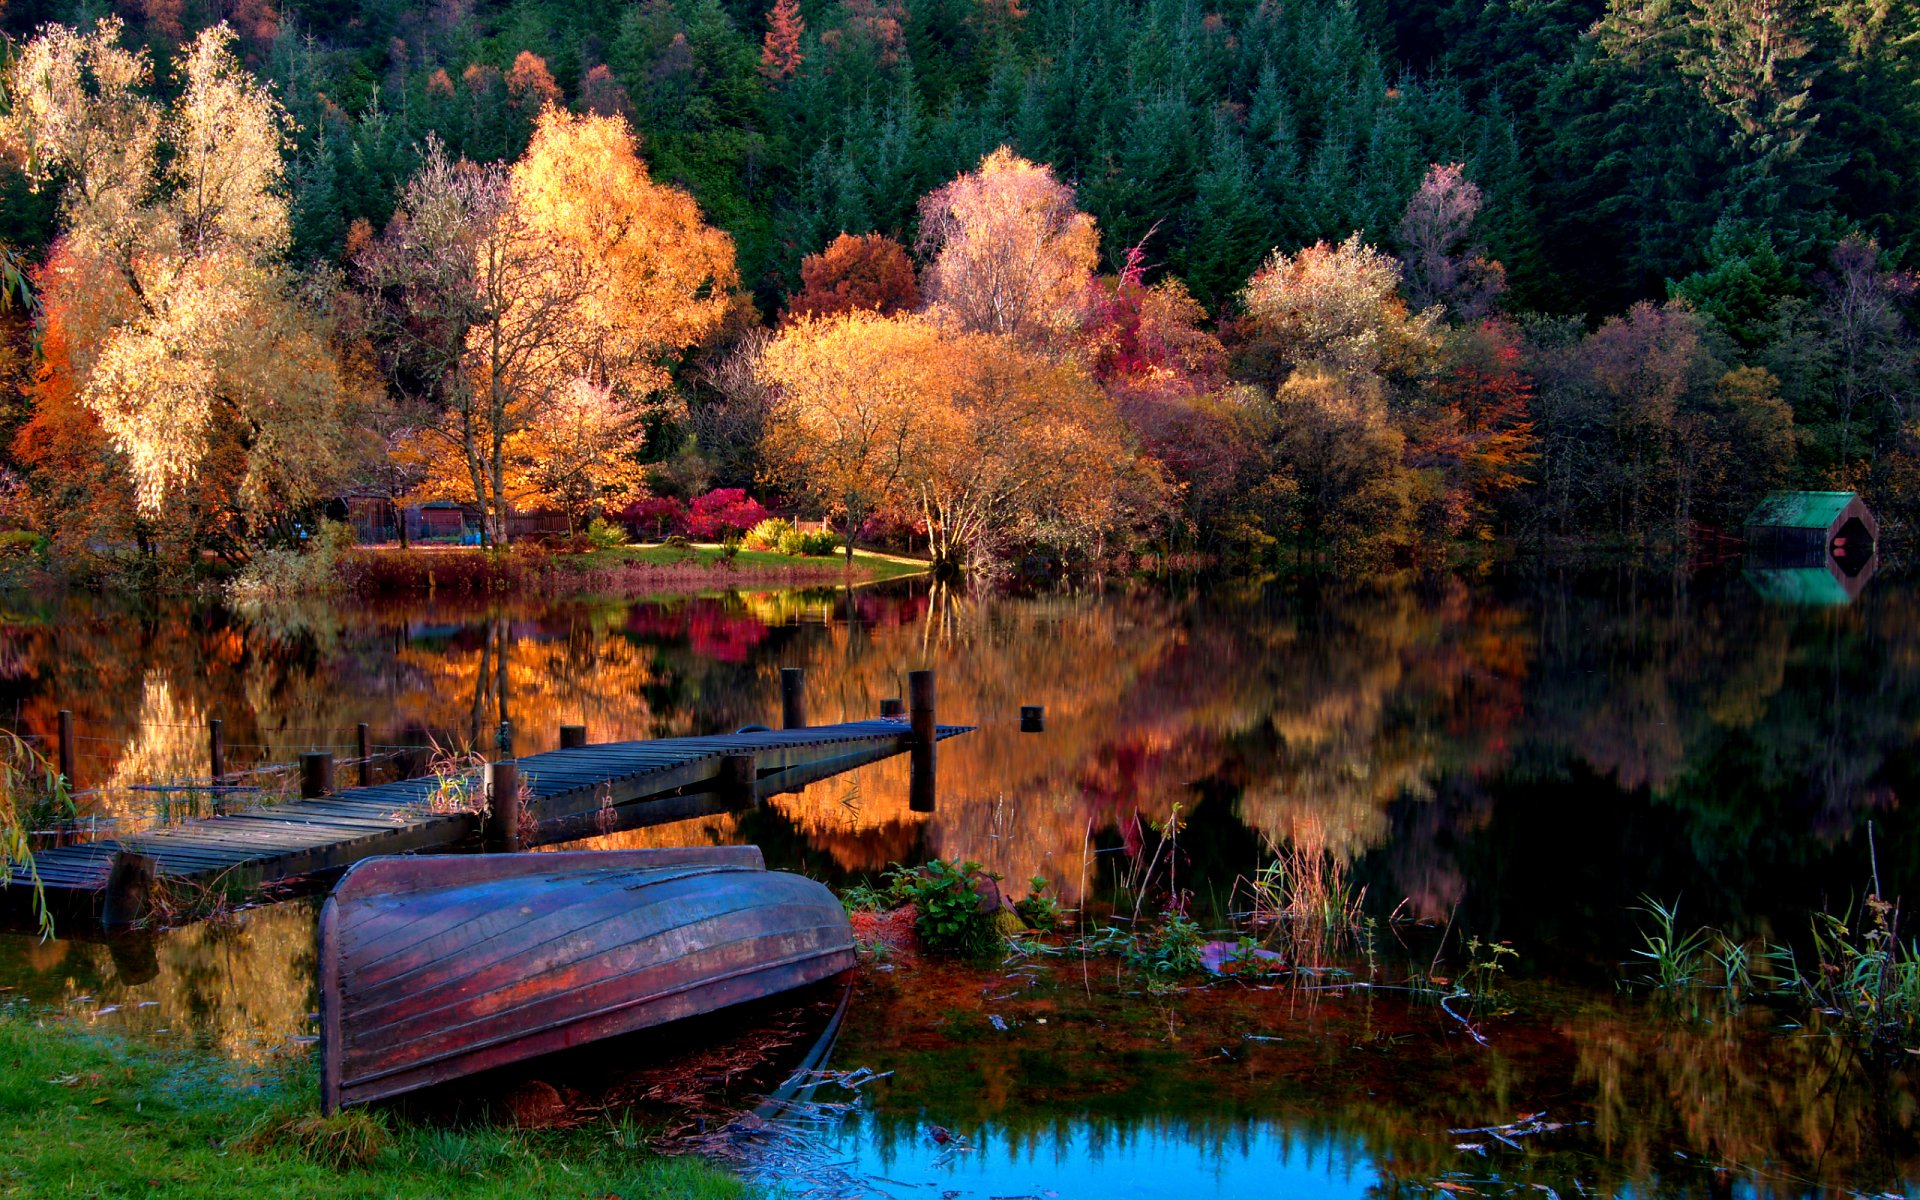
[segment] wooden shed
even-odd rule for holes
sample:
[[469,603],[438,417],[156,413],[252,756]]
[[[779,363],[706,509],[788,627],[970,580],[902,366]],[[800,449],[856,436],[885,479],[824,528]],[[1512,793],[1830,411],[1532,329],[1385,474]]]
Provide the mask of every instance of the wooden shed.
[[1825,567],[1832,563],[1849,575],[1857,574],[1873,560],[1879,531],[1877,522],[1855,491],[1785,491],[1769,494],[1750,514],[1743,529],[1750,555],[1776,567]]

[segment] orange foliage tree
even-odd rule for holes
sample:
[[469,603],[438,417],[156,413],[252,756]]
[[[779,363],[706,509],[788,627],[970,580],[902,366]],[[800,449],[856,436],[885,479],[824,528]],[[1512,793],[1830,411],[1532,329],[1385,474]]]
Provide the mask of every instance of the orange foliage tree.
[[956,332],[925,316],[854,312],[832,318],[804,318],[783,330],[762,355],[761,377],[776,393],[767,431],[768,462],[775,464],[775,479],[845,522],[850,542],[868,515],[883,509],[919,509],[937,567],[952,570],[989,560],[1008,545],[1042,543],[1063,549],[1099,551],[1106,534],[1157,507],[1166,491],[1157,471],[1133,450],[1117,412],[1079,366],[1026,348],[1009,337]]
[[806,28],[797,0],[777,0],[768,16],[768,28],[763,39],[761,70],[768,80],[775,82],[791,78],[805,59],[799,45]]
[[376,329],[395,382],[434,401],[443,418],[426,431],[460,466],[436,472],[438,485],[480,508],[490,543],[506,543],[506,514],[531,490],[513,460],[582,380],[633,410],[659,405],[677,357],[724,321],[737,280],[731,239],[705,223],[688,193],[653,181],[636,153],[631,130],[620,116],[570,115],[550,107],[540,115],[528,153],[509,170],[451,162],[436,146],[404,192],[396,220],[358,260],[363,283],[376,299]]
[[878,232],[856,236],[842,233],[819,254],[806,256],[801,263],[802,289],[789,300],[788,311],[791,316],[825,316],[857,310],[870,310],[886,315],[918,309],[920,300],[914,269],[903,246]]

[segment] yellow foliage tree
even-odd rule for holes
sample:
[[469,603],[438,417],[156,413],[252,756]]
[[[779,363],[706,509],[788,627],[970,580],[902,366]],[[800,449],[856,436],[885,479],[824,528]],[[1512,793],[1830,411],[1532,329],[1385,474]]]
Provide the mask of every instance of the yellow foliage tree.
[[142,512],[151,518],[205,502],[195,478],[204,470],[242,470],[237,487],[221,487],[253,533],[327,493],[346,464],[345,428],[362,393],[329,341],[330,327],[278,265],[288,237],[283,156],[291,123],[281,106],[233,57],[233,33],[222,23],[199,34],[182,53],[179,97],[166,111],[142,93],[152,80],[145,54],[120,47],[120,20],[106,17],[88,33],[53,25],[39,33],[7,69],[4,84],[14,106],[0,121],[0,143],[16,151],[35,186],[61,183],[63,228],[75,262],[91,262],[124,286],[133,303],[69,361],[85,371],[76,388],[125,462]]
[[1012,542],[1036,542],[1097,552],[1105,534],[1160,506],[1166,492],[1161,474],[1135,452],[1110,402],[1080,367],[1024,348],[1012,337],[952,331],[921,315],[883,316],[863,311],[793,322],[767,347],[760,365],[761,378],[775,393],[765,447],[777,480],[845,522],[850,543],[867,516],[879,509],[920,510],[937,566],[951,570],[989,558]]
[[790,324],[764,349],[758,375],[775,394],[767,425],[764,455],[771,478],[845,523],[847,556],[865,519],[879,509],[903,507],[917,499],[912,474],[925,457],[936,410],[948,408],[965,380],[959,357],[950,351],[951,336],[928,318],[916,315],[883,316],[863,309],[826,318],[803,318]]

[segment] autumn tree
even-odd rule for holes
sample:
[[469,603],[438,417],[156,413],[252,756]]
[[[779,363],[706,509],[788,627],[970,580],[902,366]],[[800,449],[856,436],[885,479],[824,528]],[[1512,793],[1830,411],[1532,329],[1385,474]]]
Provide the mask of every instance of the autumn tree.
[[624,407],[643,410],[668,395],[669,369],[680,353],[724,320],[735,279],[731,239],[704,223],[695,202],[683,191],[653,182],[637,155],[627,123],[618,117],[570,115],[551,108],[542,113],[526,155],[509,170],[455,162],[435,147],[405,192],[394,223],[359,261],[363,284],[376,298],[378,328],[391,376],[401,385],[433,398],[443,417],[431,431],[464,465],[465,498],[480,507],[490,543],[506,544],[507,515],[524,494],[508,464],[517,440],[537,429],[580,382],[608,390]]
[[610,388],[580,378],[554,398],[544,418],[511,447],[537,494],[566,513],[570,532],[583,528],[591,516],[644,494],[645,471],[640,459],[646,441],[641,411],[624,401]]
[[762,74],[770,81],[776,83],[790,78],[796,73],[804,58],[800,47],[806,26],[797,0],[777,0],[768,15],[768,28],[763,39],[760,63]]
[[918,501],[912,474],[926,453],[933,411],[948,409],[965,378],[945,332],[925,317],[855,311],[830,318],[803,318],[788,325],[762,353],[758,375],[775,394],[767,423],[765,454],[771,478],[843,524],[849,561],[854,541],[867,518],[882,509],[903,507]]
[[1098,240],[1094,219],[1077,209],[1073,190],[1056,178],[1051,168],[1028,161],[1003,146],[987,155],[976,170],[963,174],[921,200],[919,250],[927,262],[921,288],[932,305],[966,329],[1033,341],[1068,332],[1075,326],[1097,258]]
[[1288,482],[1284,492],[1285,533],[1302,556],[1344,564],[1372,565],[1392,555],[1407,537],[1413,515],[1413,475],[1404,463],[1405,437],[1390,421],[1384,401],[1358,377],[1340,375],[1316,364],[1294,372],[1275,396],[1275,438],[1272,455],[1273,470]]
[[233,33],[223,24],[202,32],[182,54],[179,96],[166,109],[146,95],[151,73],[144,54],[121,48],[119,20],[107,17],[88,33],[50,25],[7,67],[5,85],[14,105],[0,122],[0,141],[15,149],[35,186],[62,185],[61,214],[74,263],[86,263],[94,286],[125,290],[130,303],[71,364],[85,364],[77,389],[130,475],[142,514],[155,519],[206,500],[196,489],[202,472],[217,470],[235,520],[226,531],[237,538],[258,536],[297,508],[327,495],[349,455],[343,436],[358,398],[358,383],[343,369],[318,293],[301,293],[279,264],[288,238],[283,156],[290,122],[276,100],[233,58]]
[[994,561],[1010,547],[1038,546],[1099,559],[1112,534],[1158,520],[1169,489],[1158,467],[1138,454],[1113,404],[1079,365],[1023,347],[1009,337],[977,334],[952,341],[946,350],[962,363],[963,385],[951,394],[928,397],[922,408],[928,423],[923,451],[909,467],[936,570],[954,571]]
[[1481,189],[1466,177],[1463,164],[1433,164],[1409,201],[1398,226],[1406,293],[1411,306],[1418,312],[1443,303],[1456,318],[1472,320],[1486,316],[1505,286],[1504,268],[1486,258],[1483,248],[1473,243],[1474,225],[1483,203]]
[[1430,485],[1422,489],[1424,524],[1435,535],[1490,537],[1496,506],[1530,481],[1529,469],[1539,458],[1531,413],[1532,382],[1524,368],[1524,349],[1517,329],[1507,322],[1490,320],[1449,331],[1443,343],[1440,369],[1407,418],[1408,462],[1431,475]]
[[1363,242],[1358,232],[1337,246],[1322,241],[1291,255],[1277,250],[1250,280],[1240,295],[1252,336],[1242,351],[1244,368],[1277,384],[1303,365],[1368,380],[1415,371],[1433,350],[1437,312],[1410,313],[1399,295],[1400,271],[1397,261]]
[[875,233],[856,236],[842,233],[819,254],[806,256],[801,263],[802,289],[790,298],[787,312],[793,316],[828,316],[856,310],[870,310],[886,315],[918,309],[920,300],[914,269],[905,249],[891,238]]

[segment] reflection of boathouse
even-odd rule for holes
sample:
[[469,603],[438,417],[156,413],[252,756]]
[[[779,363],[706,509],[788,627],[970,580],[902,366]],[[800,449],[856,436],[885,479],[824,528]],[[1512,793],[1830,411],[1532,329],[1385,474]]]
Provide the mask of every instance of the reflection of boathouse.
[[1857,494],[1850,491],[1792,491],[1769,494],[1749,515],[1744,531],[1748,554],[1748,576],[1764,596],[1789,603],[1844,604],[1857,595],[1875,569],[1878,523]]

